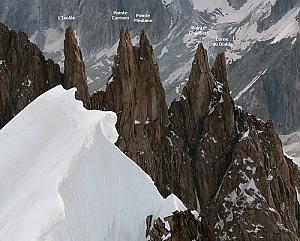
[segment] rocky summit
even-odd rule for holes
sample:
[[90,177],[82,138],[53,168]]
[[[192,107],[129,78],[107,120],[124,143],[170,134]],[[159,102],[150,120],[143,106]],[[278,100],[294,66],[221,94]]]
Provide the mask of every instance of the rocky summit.
[[0,94],[1,128],[32,100],[55,85],[61,84],[66,88],[77,87],[76,98],[82,100],[86,108],[115,111],[118,117],[117,127],[119,134],[117,146],[151,176],[160,192],[165,196],[173,193],[181,199],[188,208],[186,212],[175,212],[172,216],[156,219],[150,214],[145,220],[145,231],[148,240],[190,241],[195,240],[261,240],[274,241],[287,240],[292,241],[299,240],[299,207],[295,185],[297,174],[297,166],[283,153],[282,144],[272,121],[263,121],[236,106],[230,94],[225,57],[223,53],[218,54],[212,67],[209,64],[207,52],[201,44],[197,47],[188,81],[183,90],[179,100],[174,100],[168,108],[165,93],[161,83],[158,65],[154,59],[152,47],[144,31],[141,32],[138,46],[133,46],[129,31],[123,28],[120,33],[120,40],[110,78],[104,91],[99,91],[88,97],[84,62],[73,28],[68,29],[65,36],[65,74],[61,73],[58,66],[51,60],[46,60],[36,46],[30,43],[25,33],[18,33],[0,24]]

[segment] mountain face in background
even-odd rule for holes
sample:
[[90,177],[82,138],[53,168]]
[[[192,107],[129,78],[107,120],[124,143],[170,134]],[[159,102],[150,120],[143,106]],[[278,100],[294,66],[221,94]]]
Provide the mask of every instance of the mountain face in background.
[[[232,64],[230,69],[232,80],[238,83],[233,89],[233,93],[236,94],[235,101],[242,106],[253,113],[265,119],[272,119],[282,133],[286,134],[298,130],[300,123],[299,109],[300,99],[300,81],[299,77],[300,61],[300,35],[298,34],[296,39],[285,39],[275,44],[268,46],[269,42],[256,43],[248,53],[241,59]],[[252,63],[251,68],[247,68],[249,62]],[[250,83],[247,82],[250,78]],[[243,88],[244,84],[247,87]],[[242,91],[238,91],[242,88]]]
[[[33,39],[46,53],[58,51],[63,41],[65,29],[70,25],[76,27],[82,43],[81,46],[85,53],[92,53],[97,50],[112,46],[118,39],[118,35],[120,27],[125,25],[136,30],[146,28],[157,41],[160,35],[166,30],[170,23],[170,15],[160,0],[144,1],[130,0],[123,1],[119,0],[115,1],[104,0],[98,1],[95,0],[91,1],[82,0],[78,1],[73,0],[69,1],[64,0],[62,1],[55,0],[47,1],[30,1],[26,0],[18,1],[7,1],[5,0],[1,2],[0,18],[2,22],[7,22],[13,29],[26,31]],[[151,14],[152,18],[157,20],[150,25],[140,24],[136,24],[132,21],[112,21],[113,11],[129,11],[128,16],[133,17],[133,13],[142,13],[146,12]],[[69,20],[58,20],[60,16],[68,17],[70,16],[76,18]]]
[[[112,110],[118,114],[117,128],[120,135],[116,145],[152,177],[162,195],[176,194],[190,210],[196,209],[200,213],[201,223],[194,219],[190,212],[171,216],[175,229],[169,230],[165,223],[150,213],[145,224],[145,231],[151,240],[159,240],[170,235],[173,241],[182,240],[180,236],[176,238],[176,230],[182,230],[187,240],[193,240],[200,235],[202,240],[257,240],[262,237],[266,240],[299,240],[297,193],[295,187],[298,167],[283,152],[275,126],[284,134],[299,129],[298,103],[299,63],[299,39],[298,35],[299,1],[278,1],[249,0],[234,1],[218,0],[208,2],[199,0],[187,1],[78,1],[22,1],[23,8],[19,7],[20,1],[2,1],[0,11],[0,19],[14,28],[25,30],[29,33],[30,38],[24,33],[18,33],[0,24],[0,97],[1,127],[37,97],[51,88],[61,84],[66,88],[77,87],[76,98],[83,101],[85,107],[100,110]],[[111,21],[113,10],[126,11],[126,6],[135,6],[128,11],[133,19],[133,13],[150,13],[153,23],[140,23]],[[293,143],[297,142],[297,135],[282,136],[286,148],[291,147],[290,154],[295,154]],[[234,105],[234,101],[266,120],[270,118],[276,123],[259,119]],[[75,20],[58,21],[57,16],[75,16]],[[51,60],[46,60],[42,52],[48,57],[53,57],[60,65],[64,73],[59,70],[59,66]],[[118,31],[123,26],[129,26],[132,32],[122,30],[118,41]],[[139,29],[146,29],[149,37],[144,32],[138,37]],[[89,97],[86,81],[93,96]],[[83,55],[79,48],[78,43],[83,47]],[[189,33],[200,29],[202,33]],[[228,43],[226,47],[215,46]],[[225,50],[226,55],[217,53]],[[185,226],[186,221],[194,224]],[[230,66],[227,74],[226,63]],[[30,42],[35,42],[42,50],[35,45]],[[76,27],[76,32],[69,25]]]
[[[299,41],[295,39],[300,26],[297,22],[299,12],[299,0],[216,0],[212,1],[196,0],[168,0],[136,1],[132,0],[100,1],[53,1],[11,1],[5,0],[1,3],[0,14],[0,20],[15,29],[26,31],[29,35],[31,40],[39,46],[47,57],[53,58],[63,67],[64,60],[63,49],[64,30],[71,24],[76,28],[86,62],[86,73],[88,80],[90,93],[103,89],[112,72],[113,57],[118,47],[118,34],[121,26],[128,26],[133,36],[133,44],[138,42],[138,34],[141,29],[145,29],[154,47],[154,52],[160,67],[161,81],[166,92],[167,102],[169,106],[175,97],[179,100],[182,89],[186,85],[193,60],[192,56],[201,41],[207,50],[211,65],[218,52],[225,51],[229,65],[230,86],[233,91],[232,95],[237,103],[252,113],[258,114],[261,118],[273,120],[279,131],[285,134],[300,129],[299,115],[294,112],[299,108],[298,91],[299,80],[297,47]],[[114,11],[128,11],[131,18],[129,21],[115,21],[111,19]],[[134,22],[135,14],[150,14],[151,23]],[[73,16],[75,20],[58,20],[58,16]]]

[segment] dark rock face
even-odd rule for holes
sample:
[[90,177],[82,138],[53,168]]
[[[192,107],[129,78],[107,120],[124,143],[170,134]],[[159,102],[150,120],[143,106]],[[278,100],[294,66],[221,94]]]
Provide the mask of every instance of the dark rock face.
[[298,0],[277,0],[275,4],[271,8],[271,12],[269,16],[258,22],[258,31],[261,32],[267,29],[274,24],[285,14],[290,10],[295,7],[295,6],[300,4],[300,1]]
[[[170,190],[175,188],[179,190],[192,186],[192,181],[191,177],[187,178],[189,172],[191,174],[191,166],[178,161],[172,155],[170,143],[172,135],[168,129],[168,112],[163,88],[160,82],[158,65],[153,59],[152,48],[144,32],[142,32],[140,42],[140,47],[134,47],[131,42],[129,33],[123,29],[121,33],[120,43],[112,72],[112,76],[107,86],[106,92],[98,92],[91,97],[92,108],[99,109],[112,110],[118,114],[118,122],[117,126],[120,137],[117,144],[122,151],[129,156],[151,176],[164,195],[170,194]],[[179,145],[178,150],[175,154],[189,162],[188,157],[181,154],[181,146]],[[173,177],[172,173],[179,170],[177,177],[182,183],[173,181]],[[193,195],[193,190],[186,190],[182,193]],[[185,180],[180,180],[182,175]]]
[[174,212],[171,216],[162,218],[164,219],[159,218],[153,221],[153,216],[149,216],[146,221],[147,225],[146,236],[148,240],[153,241],[169,240],[170,241],[192,241],[190,240],[198,241],[202,240],[203,241],[208,241],[212,240],[211,237],[211,233],[204,233],[203,230],[207,228],[204,223],[205,222],[200,222],[201,218],[196,217],[189,211],[182,212]]
[[[300,43],[299,33],[295,40],[287,39],[275,44],[270,45],[266,42],[259,43],[255,44],[249,52],[242,59],[235,62],[230,68],[230,82],[236,102],[248,111],[264,119],[272,119],[276,125],[276,128],[283,134],[300,129],[300,119],[299,110],[300,98],[299,85],[300,53],[299,49]],[[239,96],[239,92],[248,85],[250,79],[253,83],[249,90]],[[265,56],[270,56],[268,60],[264,61]]]
[[297,236],[298,232],[298,204],[295,194],[295,181],[297,169],[295,165],[283,155],[282,146],[281,142],[271,122],[263,122],[248,114],[241,110],[237,109],[235,114],[240,120],[237,124],[238,131],[244,133],[237,143],[232,153],[232,162],[226,172],[226,174],[212,203],[207,212],[212,220],[216,238],[222,240],[230,240],[234,237],[239,237],[239,240],[259,240],[262,236],[264,240],[300,240]]
[[73,87],[77,88],[76,94],[76,98],[83,101],[85,107],[88,108],[90,107],[90,97],[88,92],[88,88],[86,83],[87,79],[85,72],[85,63],[84,65],[82,54],[75,36],[75,32],[73,28],[69,27],[66,31],[64,45],[65,60],[64,61],[64,82],[63,84],[64,88],[68,89]]
[[0,129],[19,112],[32,101],[37,97],[46,91],[55,86],[62,83],[63,76],[60,72],[59,66],[51,60],[46,60],[37,46],[31,43],[28,39],[26,34],[22,32],[17,33],[0,23]]
[[40,95],[57,85],[61,84],[66,88],[77,87],[76,97],[83,102],[88,109],[90,105],[90,98],[87,89],[85,71],[81,53],[73,29],[69,28],[66,33],[65,48],[65,75],[61,74],[59,65],[54,63],[51,59],[46,60],[37,46],[31,43],[25,33],[21,32],[18,33],[4,25],[0,23],[0,129],[32,101]]
[[[296,167],[283,154],[281,142],[272,123],[260,120],[235,107],[229,91],[225,55],[219,54],[212,69],[209,68],[206,50],[200,44],[195,55],[189,80],[183,90],[180,101],[173,101],[168,111],[165,102],[165,96],[159,80],[157,64],[152,60],[152,49],[144,33],[141,34],[140,47],[133,47],[128,33],[123,30],[113,70],[113,74],[107,86],[106,92],[98,92],[91,97],[92,108],[112,110],[119,114],[118,128],[120,135],[118,146],[153,178],[158,188],[164,196],[172,192],[182,199],[189,208],[200,210],[203,217],[201,224],[208,223],[199,234],[212,233],[207,237],[216,240],[251,240],[298,240],[298,204],[296,196],[295,183]],[[164,235],[168,235],[160,219],[156,221],[156,226],[152,229],[151,240],[158,240]],[[181,236],[182,240],[194,240],[189,236]]]
[[248,1],[246,0],[227,0],[230,6],[231,6],[235,9],[239,9]]

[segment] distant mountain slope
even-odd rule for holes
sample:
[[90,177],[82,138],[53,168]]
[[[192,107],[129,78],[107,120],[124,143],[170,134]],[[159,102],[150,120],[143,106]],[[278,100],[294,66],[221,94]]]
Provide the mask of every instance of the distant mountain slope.
[[[203,43],[209,54],[211,63],[219,51],[225,51],[228,64],[240,60],[244,63],[230,66],[230,84],[235,95],[243,91],[244,102],[239,99],[238,104],[244,106],[248,111],[256,113],[263,117],[268,116],[274,120],[277,127],[283,134],[299,128],[298,116],[287,114],[287,121],[277,116],[283,115],[280,110],[285,108],[284,104],[278,108],[264,107],[264,111],[251,102],[265,102],[266,97],[262,97],[261,89],[255,88],[244,91],[254,78],[267,68],[271,71],[270,59],[279,58],[274,52],[270,55],[259,56],[257,46],[266,51],[271,50],[275,44],[282,52],[293,52],[291,43],[299,30],[296,18],[299,13],[299,0],[215,0],[211,1],[199,0],[172,0],[164,1],[158,0],[148,1],[144,0],[90,1],[85,0],[79,1],[60,1],[54,0],[48,1],[30,0],[12,1],[5,0],[0,2],[0,20],[17,30],[21,29],[27,32],[33,42],[37,43],[47,57],[53,58],[63,67],[64,57],[62,53],[64,31],[69,25],[73,25],[77,30],[77,35],[80,40],[86,62],[89,87],[90,93],[103,89],[111,74],[111,68],[113,61],[113,55],[118,45],[118,32],[122,26],[128,26],[134,36],[133,41],[137,41],[137,34],[142,29],[146,30],[153,45],[155,54],[160,65],[161,80],[166,91],[167,101],[169,105],[174,98],[179,98],[182,88],[186,84],[192,61],[191,56],[195,51],[199,42]],[[114,11],[129,11],[130,21],[115,21],[111,19]],[[134,23],[135,13],[149,13],[153,22],[149,23]],[[288,63],[283,62],[281,67],[283,70],[277,81],[288,79],[294,83],[296,75],[285,73],[284,69],[288,68]],[[293,88],[288,88],[279,93],[275,93],[275,98],[279,99],[281,95],[290,96]],[[75,17],[75,20],[58,21],[58,16]],[[257,69],[254,65],[259,62],[264,63],[265,69]],[[298,108],[297,103],[290,97],[294,109]],[[287,57],[290,61],[294,61],[290,53]],[[240,74],[245,72],[245,76],[239,78]],[[244,98],[246,94],[251,96]],[[247,57],[251,54],[251,58]]]
[[249,111],[265,119],[272,119],[282,134],[287,134],[300,128],[300,117],[299,113],[300,103],[300,38],[300,34],[295,38],[285,39],[277,43],[272,44],[268,41],[256,43],[243,58],[237,61],[230,66],[229,70],[231,78],[231,84],[235,101]]

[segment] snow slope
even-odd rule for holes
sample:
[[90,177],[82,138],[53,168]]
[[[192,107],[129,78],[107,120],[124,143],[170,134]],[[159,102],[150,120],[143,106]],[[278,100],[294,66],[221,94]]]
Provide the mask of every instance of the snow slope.
[[75,100],[75,89],[66,90],[58,86],[39,97],[28,106],[0,131],[0,141],[0,237],[1,241],[129,241],[138,241],[145,240],[145,220],[148,215],[167,217],[173,210],[185,210],[184,206],[180,200],[173,195],[164,200],[157,190],[149,176],[142,171],[136,164],[127,157],[113,144],[118,137],[115,127],[116,116],[113,112],[90,111],[85,109],[80,101]]
[[268,17],[271,13],[271,8],[276,2],[276,0],[249,0],[239,9],[218,19],[218,24],[222,25],[227,24],[229,25],[232,24],[231,30],[229,31],[234,37],[233,45],[235,50],[236,49],[244,50],[257,41],[273,40],[272,43],[276,43],[285,38],[295,37],[299,29],[296,19],[297,13],[298,15],[300,9],[297,5],[280,18],[281,19],[264,31],[258,33],[258,26],[257,22],[264,18]]
[[283,145],[283,148],[285,152],[289,157],[293,159],[293,160],[298,166],[300,170],[300,130],[297,131],[287,135],[281,135],[280,137],[282,141]]
[[194,9],[200,11],[205,11],[212,12],[216,9],[220,9],[223,10],[223,13],[227,13],[233,11],[233,10],[229,5],[228,1],[226,0],[208,0],[210,1],[204,0],[193,0]]

